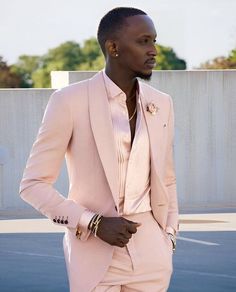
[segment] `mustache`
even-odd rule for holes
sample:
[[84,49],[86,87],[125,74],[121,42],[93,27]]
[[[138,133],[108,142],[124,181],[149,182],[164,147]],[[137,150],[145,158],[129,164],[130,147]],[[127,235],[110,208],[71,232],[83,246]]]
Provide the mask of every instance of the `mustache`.
[[144,62],[146,63],[150,63],[148,64],[152,63],[150,64],[156,63],[156,59],[153,57],[148,59]]

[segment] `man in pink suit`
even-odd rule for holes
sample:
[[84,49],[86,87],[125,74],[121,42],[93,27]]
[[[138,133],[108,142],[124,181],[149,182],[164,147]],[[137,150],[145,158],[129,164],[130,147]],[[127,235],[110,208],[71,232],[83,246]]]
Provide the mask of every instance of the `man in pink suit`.
[[[122,7],[111,10],[101,20],[98,30],[98,40],[105,57],[106,63],[105,69],[97,73],[93,78],[65,87],[53,93],[48,103],[37,138],[32,148],[20,186],[20,196],[55,223],[66,227],[63,244],[71,292],[108,291],[133,291],[154,292],[167,291],[172,271],[172,253],[175,246],[175,236],[178,229],[178,209],[173,158],[173,139],[174,125],[172,97],[141,82],[137,78],[149,80],[155,65],[156,50],[155,46],[156,32],[152,21],[142,10]],[[59,173],[65,155],[70,183],[67,199],[53,187]]]

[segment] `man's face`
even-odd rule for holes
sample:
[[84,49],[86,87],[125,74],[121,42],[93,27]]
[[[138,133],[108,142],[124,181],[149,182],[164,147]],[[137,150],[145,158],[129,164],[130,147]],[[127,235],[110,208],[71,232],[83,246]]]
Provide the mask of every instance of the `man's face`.
[[130,72],[131,76],[138,77],[148,80],[152,76],[152,71],[156,64],[155,60],[156,52],[155,44],[156,36],[156,31],[152,21],[147,15],[138,15],[136,16],[128,17],[125,22],[123,27],[119,33],[117,42],[118,46],[118,51],[119,57],[118,61],[120,65],[126,70]]

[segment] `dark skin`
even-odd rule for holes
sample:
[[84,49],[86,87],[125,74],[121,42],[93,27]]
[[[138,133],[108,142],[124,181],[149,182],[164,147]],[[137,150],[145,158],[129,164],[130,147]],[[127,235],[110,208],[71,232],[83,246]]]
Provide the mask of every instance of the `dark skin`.
[[[155,66],[155,57],[157,53],[155,46],[156,32],[152,20],[146,15],[138,15],[127,18],[122,28],[113,39],[107,40],[105,44],[106,57],[106,63],[105,72],[114,83],[118,85],[126,95],[126,103],[129,115],[130,118],[135,111],[136,103],[136,99],[135,95],[137,88],[137,76],[148,80],[151,76],[152,70]],[[141,226],[141,223],[133,222],[121,217],[102,217],[99,227],[97,231],[97,236],[104,241],[111,245],[123,247],[128,243],[133,234],[137,232],[138,227]],[[137,115],[136,113],[130,122],[131,140],[131,148],[134,138]]]

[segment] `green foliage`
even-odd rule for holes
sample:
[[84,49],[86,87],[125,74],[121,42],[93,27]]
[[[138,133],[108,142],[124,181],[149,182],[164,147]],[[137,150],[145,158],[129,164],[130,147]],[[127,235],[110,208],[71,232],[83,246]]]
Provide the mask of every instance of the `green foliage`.
[[82,71],[93,70],[95,71],[100,70],[104,67],[105,63],[105,61],[99,45],[96,39],[95,38],[91,38],[91,39],[86,40],[82,49],[84,60],[81,64],[78,65],[76,69]]
[[32,79],[34,86],[32,87],[37,88],[46,88],[50,87],[50,70],[47,68],[40,68],[33,72],[32,77]]
[[14,72],[12,72],[11,67],[7,65],[7,64],[0,55],[0,88],[15,88],[20,87],[21,81],[20,76],[19,76]]
[[230,68],[233,69],[233,68],[236,69],[236,49],[233,49],[230,53],[228,59],[228,60],[230,64]]
[[50,87],[50,72],[57,70],[77,70],[77,66],[83,62],[84,62],[85,58],[79,44],[75,42],[69,41],[62,44],[55,48],[49,50],[48,53],[40,57],[38,56],[28,56],[24,55],[19,57],[18,62],[13,66],[13,70],[22,77],[22,82],[21,87],[34,87],[39,88]]
[[62,70],[76,70],[77,65],[83,62],[84,60],[84,56],[79,44],[75,42],[71,41],[69,41],[62,44],[55,48],[49,50],[47,54],[43,56],[42,60],[43,62],[43,68],[48,70],[47,71],[57,70],[61,71]]
[[100,47],[96,39],[95,38],[91,38],[91,39],[86,40],[82,49],[84,58],[84,61],[89,63],[91,60],[95,60],[102,54],[100,48]]
[[156,58],[157,62],[157,66],[154,68],[157,70],[185,70],[186,68],[186,62],[183,60],[178,58],[172,48],[168,47],[160,46],[162,45],[158,45],[156,46],[157,52],[157,56]]
[[105,64],[105,60],[103,55],[98,56],[95,60],[88,61],[90,62],[85,62],[81,64],[77,67],[77,70],[82,71],[98,71],[102,69],[103,67],[104,69]]
[[100,48],[95,38],[90,38],[92,39],[87,40],[82,47],[78,43],[71,41],[66,42],[55,48],[49,50],[47,54],[46,54],[40,58],[40,65],[37,70],[35,70],[31,76],[34,87],[50,87],[50,71],[63,71],[86,70],[98,70],[102,68],[104,64],[101,59],[102,55]]
[[221,69],[236,69],[236,49],[233,49],[229,54],[229,56],[227,57],[221,56],[223,57],[217,57],[212,60],[210,60],[200,65],[200,69],[216,69],[214,70]]
[[20,87],[27,88],[33,87],[33,83],[32,76],[36,70],[40,67],[40,57],[38,56],[33,56],[21,55],[18,59],[17,63],[11,66],[11,70],[16,74],[21,77],[21,80]]
[[[50,75],[51,71],[71,71],[82,70],[80,71],[92,70],[97,71],[102,69],[105,65],[105,61],[97,40],[95,38],[87,39],[82,46],[78,43],[74,41],[69,41],[49,50],[44,56],[30,56],[24,55],[20,56],[16,64],[12,65],[12,69],[15,74],[21,77],[20,87],[32,87],[41,88],[50,87]],[[175,70],[186,69],[186,65],[185,61],[178,58],[172,48],[161,46],[157,46],[158,53],[157,58],[157,65],[155,69],[162,70]]]

